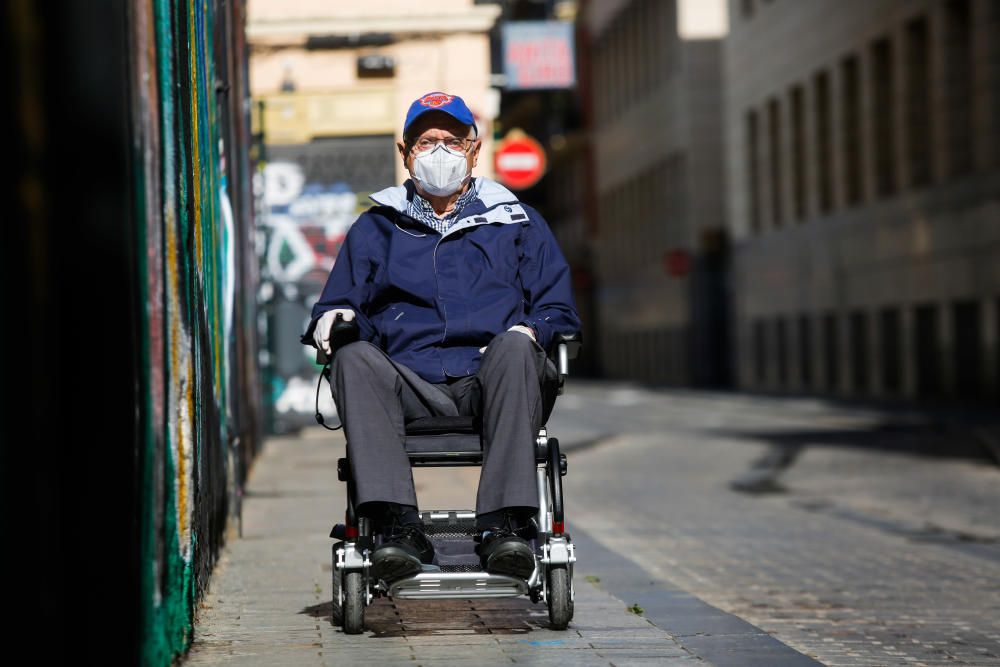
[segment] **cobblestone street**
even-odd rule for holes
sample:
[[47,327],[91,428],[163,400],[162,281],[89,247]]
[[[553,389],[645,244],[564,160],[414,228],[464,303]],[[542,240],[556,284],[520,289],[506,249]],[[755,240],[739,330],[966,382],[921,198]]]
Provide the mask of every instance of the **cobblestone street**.
[[[576,382],[557,404],[548,429],[562,441],[570,462],[565,482],[570,531],[577,546],[576,613],[566,632],[548,630],[545,606],[522,598],[425,602],[379,599],[367,611],[368,632],[350,637],[330,623],[330,526],[342,517],[344,491],[334,469],[343,449],[342,435],[313,427],[297,438],[273,438],[253,470],[244,501],[242,539],[233,530],[200,612],[188,665],[405,664],[752,665],[1000,665],[1000,518],[1000,471],[980,455],[963,430],[943,428],[916,414],[837,406],[813,400],[641,389],[625,385]],[[474,469],[416,470],[415,476],[422,509],[472,507],[478,471]],[[770,482],[739,493],[731,487],[778,447],[788,454]],[[942,456],[943,442],[954,456]]]
[[[900,450],[930,449],[934,439],[952,437],[954,450],[972,449],[959,433],[943,433],[911,415],[889,415],[869,409],[840,409],[806,399],[772,399],[676,392],[646,392],[595,385],[575,390],[558,418],[600,424],[627,417],[628,432],[572,456],[567,488],[570,516],[583,517],[589,533],[606,545],[630,541],[632,559],[653,574],[763,629],[787,644],[830,665],[1000,664],[1000,470],[986,461],[922,456]],[[751,495],[728,491],[728,484],[768,450],[768,445],[792,433],[810,445],[780,478],[779,493]],[[634,525],[641,526],[641,539],[629,539]],[[852,437],[863,437],[866,447],[851,446]],[[871,432],[885,433],[881,447]]]
[[[600,587],[600,579],[586,563],[576,569],[576,614],[567,632],[549,631],[545,604],[532,604],[527,597],[491,600],[415,601],[376,600],[365,615],[369,632],[359,636],[345,635],[331,623],[331,568],[329,528],[343,513],[343,485],[330,478],[343,451],[342,436],[311,428],[302,439],[274,438],[256,465],[245,499],[243,537],[231,536],[208,595],[200,607],[195,642],[184,665],[320,665],[365,664],[472,665],[521,663],[543,665],[705,664],[699,657],[684,648],[673,636],[641,615],[627,611],[626,604]],[[470,502],[477,479],[475,470],[444,469],[415,472],[419,492],[427,507],[450,507]]]

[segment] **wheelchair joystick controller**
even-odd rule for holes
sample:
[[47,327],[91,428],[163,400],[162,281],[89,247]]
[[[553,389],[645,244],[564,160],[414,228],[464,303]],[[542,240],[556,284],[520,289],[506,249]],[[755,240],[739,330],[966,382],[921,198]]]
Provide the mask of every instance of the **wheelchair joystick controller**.
[[334,428],[326,425],[318,406],[320,387],[324,376],[330,384],[330,370],[329,365],[337,349],[359,339],[359,329],[356,321],[345,321],[341,313],[336,313],[329,336],[330,347],[332,353],[329,357],[322,348],[318,349],[316,359],[317,363],[324,364],[318,380],[315,404],[315,416],[317,423],[329,430],[337,430],[342,427],[342,423]]

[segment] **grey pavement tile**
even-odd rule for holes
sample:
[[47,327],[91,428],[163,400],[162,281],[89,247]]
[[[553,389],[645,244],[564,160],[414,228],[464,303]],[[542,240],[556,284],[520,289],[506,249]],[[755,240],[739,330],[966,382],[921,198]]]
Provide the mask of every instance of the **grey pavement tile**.
[[520,665],[529,665],[535,667],[562,667],[567,666],[578,667],[608,667],[612,664],[608,659],[592,653],[585,653],[577,652],[569,656],[557,654],[546,655],[536,655],[532,654],[513,656],[512,663]]
[[450,657],[443,656],[427,658],[422,658],[416,655],[409,664],[417,666],[420,665],[472,665],[476,664],[483,665],[506,665],[513,664],[514,660],[508,656],[502,654],[489,656],[467,655],[457,654]]
[[416,660],[433,659],[445,660],[463,656],[467,656],[471,653],[485,660],[504,657],[504,652],[495,645],[450,645],[444,644],[440,646],[431,646],[427,645],[414,648],[412,652]]
[[676,648],[680,646],[675,640],[667,636],[652,636],[648,637],[637,637],[625,638],[619,637],[589,638],[587,643],[596,648],[636,648],[640,647],[649,648]]
[[570,649],[586,649],[590,648],[590,644],[587,640],[577,636],[571,636],[559,637],[550,635],[548,636],[534,636],[526,638],[514,638],[498,637],[497,642],[500,646],[505,648],[516,647],[529,647],[533,649],[557,649],[561,650]]
[[678,638],[685,648],[717,665],[730,665],[736,667],[817,667],[818,663],[808,656],[794,652],[767,635],[707,635]]
[[[749,498],[726,490],[729,472],[741,470],[757,453],[753,446],[704,435],[677,434],[687,424],[702,425],[691,409],[725,421],[735,409],[742,420],[770,428],[773,424],[757,414],[767,401],[744,404],[740,396],[720,403],[692,397],[638,392],[656,406],[657,428],[644,437],[625,435],[610,446],[569,453],[572,471],[564,480],[570,517],[609,544],[630,544],[629,551],[604,564],[578,542],[576,617],[567,632],[548,631],[545,607],[522,599],[512,606],[501,600],[483,601],[465,611],[429,604],[402,605],[402,625],[382,619],[375,630],[351,637],[330,624],[328,607],[331,585],[329,528],[342,514],[343,488],[332,481],[341,437],[285,438],[256,463],[244,509],[245,537],[227,543],[195,631],[205,642],[196,645],[189,664],[361,664],[367,655],[372,664],[414,664],[421,650],[431,665],[483,664],[476,656],[535,665],[705,664],[695,657],[669,657],[670,636],[646,617],[625,613],[625,606],[637,602],[669,631],[684,633],[684,646],[716,650],[726,664],[777,666],[781,656],[750,646],[725,645],[753,634],[739,634],[741,618],[801,650],[829,656],[836,665],[899,664],[940,664],[951,654],[955,664],[991,664],[982,651],[997,648],[1000,637],[981,620],[1000,616],[1000,602],[985,609],[976,595],[997,594],[998,567],[980,557],[981,569],[968,569],[970,554],[936,545],[879,536],[875,527],[862,525],[788,504],[807,486],[802,472],[830,487],[839,480],[822,472],[807,454],[788,479],[799,487],[789,497]],[[641,564],[657,582],[664,577],[689,593],[653,601],[613,597],[613,571],[627,564]],[[701,601],[735,615],[731,619],[693,614],[687,604]],[[928,469],[907,461],[916,481],[933,481]],[[911,647],[892,634],[901,632],[924,641]],[[642,524],[643,540],[634,540],[627,526]],[[606,653],[621,649],[612,660],[586,645],[601,645]],[[613,467],[619,484],[607,485],[605,472]],[[598,396],[592,417],[600,416],[602,397]],[[602,578],[596,586],[585,580],[587,573]],[[313,474],[325,466],[330,475]]]
[[584,638],[627,637],[634,637],[638,638],[647,637],[657,637],[668,636],[665,631],[651,624],[647,624],[645,627],[637,628],[627,627],[623,628],[594,626],[590,627],[582,627],[577,629],[578,633]]
[[[726,429],[775,433],[807,429],[817,432],[878,426],[878,419],[849,408],[818,402],[803,413],[796,403],[783,400],[634,389],[638,401],[650,407],[627,422],[632,433],[623,432],[610,444],[570,453],[571,473],[563,480],[572,516],[611,546],[629,539],[628,524],[642,523],[645,539],[632,543],[629,558],[711,604],[744,619],[801,652],[840,659],[840,633],[873,630],[846,658],[872,661],[898,658],[878,650],[876,640],[891,645],[897,632],[924,640],[920,646],[898,649],[913,661],[941,664],[947,654],[955,664],[979,662],[978,647],[1000,654],[1000,639],[983,634],[984,640],[956,642],[943,619],[954,619],[982,632],[987,619],[1000,617],[995,583],[1000,577],[996,560],[951,545],[907,538],[898,529],[905,517],[916,518],[915,526],[932,517],[962,523],[975,530],[1000,528],[995,508],[1000,502],[996,471],[966,462],[903,456],[898,453],[858,448],[809,448],[786,474],[789,494],[753,497],[731,493],[726,484],[761,454],[760,440],[722,436]],[[594,385],[592,393],[578,394],[569,422],[604,421],[615,417],[604,404],[603,385]],[[861,522],[822,508],[829,507],[891,520]],[[577,569],[600,575],[587,550],[581,549]],[[619,484],[608,485],[606,471],[613,467]]]
[[496,645],[498,636],[485,633],[469,633],[471,634],[453,635],[449,634],[431,635],[417,635],[407,636],[403,639],[410,645],[416,647],[427,645],[438,645],[444,642],[453,645],[472,645],[487,644]]
[[304,647],[300,649],[290,649],[286,647],[276,647],[266,644],[262,644],[256,647],[234,647],[232,651],[190,654],[184,664],[199,665],[298,665],[321,664],[321,649],[313,647]]
[[456,656],[451,659],[445,659],[437,658],[424,660],[419,658],[412,661],[408,664],[414,667],[435,667],[440,666],[455,667],[459,665],[506,665],[513,664],[513,660],[503,656],[495,659],[491,658],[481,659],[476,656],[466,656]]
[[665,667],[694,667],[697,665],[704,665],[711,664],[691,655],[686,657],[662,658],[663,657],[645,658],[617,658],[613,659],[613,663],[614,667],[648,667],[655,665]]
[[667,657],[687,657],[693,654],[679,647],[675,647],[669,649],[650,647],[601,647],[594,650],[602,656],[611,658],[618,657],[624,658]]

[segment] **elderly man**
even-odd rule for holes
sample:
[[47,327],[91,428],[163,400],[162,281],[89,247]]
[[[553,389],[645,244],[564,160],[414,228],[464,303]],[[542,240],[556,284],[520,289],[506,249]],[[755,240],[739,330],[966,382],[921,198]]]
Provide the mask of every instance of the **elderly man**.
[[375,520],[385,538],[372,554],[372,574],[389,582],[417,572],[435,556],[432,544],[423,533],[409,462],[404,447],[405,422],[422,417],[472,415],[481,419],[484,457],[476,503],[477,550],[486,571],[527,578],[534,568],[534,556],[523,534],[539,505],[534,475],[534,440],[543,419],[542,386],[556,374],[545,353],[555,333],[579,331],[580,323],[571,293],[569,267],[544,219],[496,181],[470,175],[482,148],[472,112],[459,96],[434,91],[411,103],[397,148],[410,177],[403,184],[370,195],[375,203],[351,226],[301,342],[330,351],[329,334],[337,314],[357,323],[361,339],[338,349],[331,368],[334,398],[345,429],[358,513]]

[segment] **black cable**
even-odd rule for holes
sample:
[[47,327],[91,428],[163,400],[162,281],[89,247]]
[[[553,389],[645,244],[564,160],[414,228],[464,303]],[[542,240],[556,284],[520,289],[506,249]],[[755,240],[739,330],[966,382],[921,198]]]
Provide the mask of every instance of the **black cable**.
[[323,378],[326,377],[329,385],[331,386],[331,395],[332,393],[332,385],[330,382],[330,376],[331,372],[329,366],[331,362],[327,361],[321,370],[317,385],[315,405],[315,418],[320,425],[329,430],[338,430],[343,427],[343,423],[341,419],[338,426],[331,428],[324,423],[324,419],[318,408],[318,402],[320,389]]

